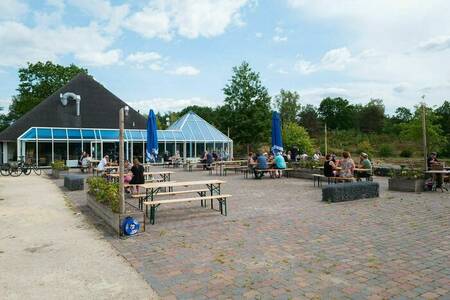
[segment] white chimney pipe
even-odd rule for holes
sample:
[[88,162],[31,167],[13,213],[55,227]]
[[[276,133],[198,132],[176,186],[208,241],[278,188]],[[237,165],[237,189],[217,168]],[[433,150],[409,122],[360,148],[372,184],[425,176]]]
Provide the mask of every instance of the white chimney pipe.
[[81,96],[71,92],[67,92],[65,93],[60,95],[61,102],[63,106],[66,106],[68,102],[69,98],[70,98],[76,101],[77,107],[77,116],[80,116],[80,108]]

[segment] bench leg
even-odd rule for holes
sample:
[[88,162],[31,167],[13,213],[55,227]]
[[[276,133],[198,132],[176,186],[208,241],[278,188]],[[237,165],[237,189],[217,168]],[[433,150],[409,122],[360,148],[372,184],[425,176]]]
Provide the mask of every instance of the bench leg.
[[150,224],[154,225],[155,224],[156,214],[156,207],[153,205],[151,205],[150,208]]
[[226,198],[224,198],[223,201],[225,214],[223,215],[227,216],[227,205]]

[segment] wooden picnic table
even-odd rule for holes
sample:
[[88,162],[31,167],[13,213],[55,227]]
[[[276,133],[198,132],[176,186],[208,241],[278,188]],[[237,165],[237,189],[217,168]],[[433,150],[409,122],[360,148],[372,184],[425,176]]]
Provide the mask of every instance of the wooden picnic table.
[[202,185],[206,185],[209,191],[211,196],[216,195],[220,195],[221,191],[221,185],[227,182],[220,180],[202,180],[198,181],[173,182],[168,181],[162,182],[154,182],[142,184],[138,185],[139,188],[145,189],[146,193],[146,199],[153,201],[155,196],[161,189],[166,188],[173,191],[173,187],[185,187]]
[[[216,161],[211,164],[218,167],[219,168],[215,168],[216,174],[216,175],[223,176],[224,174],[224,168],[226,165],[235,164],[247,163],[247,160],[236,160],[234,161]],[[212,173],[213,172],[210,172],[210,176]]]
[[424,173],[434,175],[432,176],[433,184],[433,190],[441,189],[442,192],[445,188],[445,190],[448,191],[447,187],[443,186],[443,175],[450,175],[450,170],[429,170]]
[[[172,174],[176,173],[172,171],[157,171],[153,172],[144,172],[144,176],[158,176],[164,181],[162,182],[170,181],[171,179],[171,174]],[[120,174],[116,173],[111,173],[106,175],[109,177],[114,178],[118,178]],[[126,175],[125,173],[124,176]]]

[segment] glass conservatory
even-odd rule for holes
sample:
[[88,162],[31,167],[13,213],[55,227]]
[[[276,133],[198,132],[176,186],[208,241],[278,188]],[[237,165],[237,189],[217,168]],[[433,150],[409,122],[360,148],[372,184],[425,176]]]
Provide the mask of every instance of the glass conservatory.
[[[112,160],[117,160],[119,151],[119,129],[69,128],[43,127],[31,127],[22,134],[17,140],[17,150],[18,156],[30,158],[38,162],[40,166],[45,166],[56,160],[64,160],[75,164],[84,150],[95,159],[101,159],[104,155],[108,154]],[[188,113],[174,123],[166,130],[158,130],[159,153],[160,157],[167,151],[169,155],[174,155],[177,151],[183,159],[200,157],[205,150],[218,152],[227,157],[232,157],[233,149],[233,141],[210,124],[194,113]],[[147,130],[126,129],[124,137],[125,145],[125,159],[131,160],[136,157],[142,162],[146,151]]]

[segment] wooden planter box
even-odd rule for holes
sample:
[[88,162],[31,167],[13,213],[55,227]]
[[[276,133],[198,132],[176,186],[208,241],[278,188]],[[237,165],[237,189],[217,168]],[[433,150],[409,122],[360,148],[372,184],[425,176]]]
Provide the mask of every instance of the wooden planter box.
[[306,179],[313,179],[312,175],[315,174],[322,174],[323,172],[322,170],[318,169],[295,169],[292,171],[290,171],[289,176],[290,177]]
[[392,191],[411,192],[423,192],[424,188],[424,179],[419,179],[397,178],[389,178],[388,183],[388,189]]
[[140,223],[140,232],[145,231],[145,216],[143,212],[135,211],[129,211],[123,214],[115,213],[108,207],[96,201],[95,197],[87,193],[87,203],[89,207],[93,210],[96,215],[104,220],[117,234],[122,235],[123,233],[121,227],[124,219],[130,216],[135,219]]

